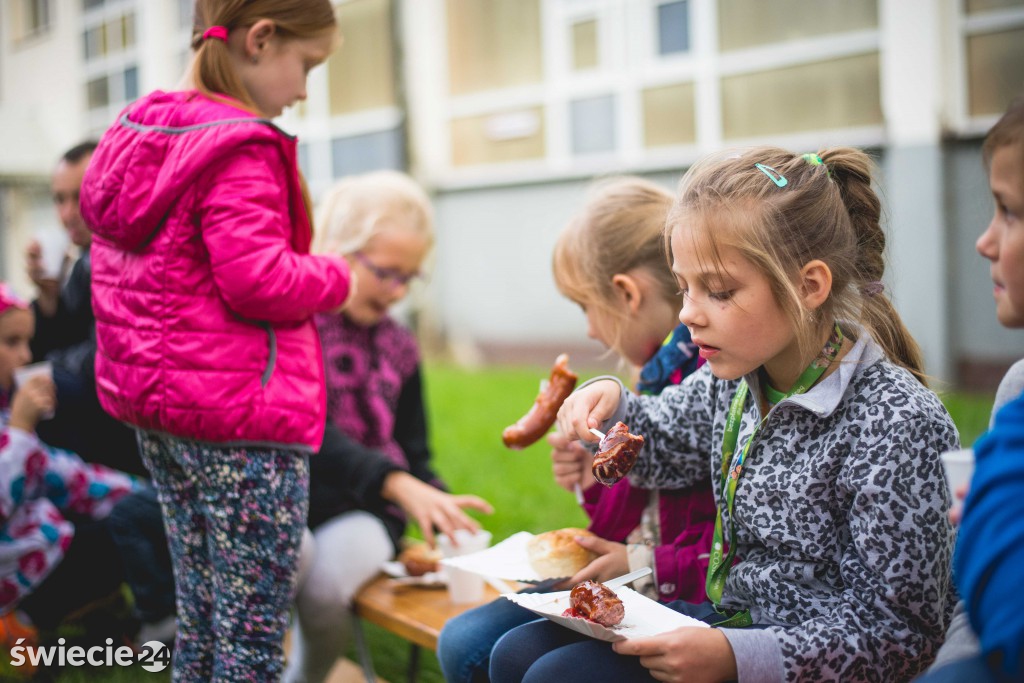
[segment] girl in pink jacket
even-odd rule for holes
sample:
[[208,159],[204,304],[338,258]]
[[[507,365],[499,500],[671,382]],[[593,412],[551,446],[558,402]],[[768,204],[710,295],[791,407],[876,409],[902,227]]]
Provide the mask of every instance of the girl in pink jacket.
[[326,420],[322,357],[313,314],[340,309],[351,289],[351,273],[342,258],[310,254],[310,202],[296,163],[296,140],[271,122],[285,107],[305,98],[307,71],[326,60],[338,38],[331,0],[196,0],[190,90],[152,93],[129,106],[101,139],[82,185],[82,214],[93,230],[93,300],[97,323],[97,390],[104,410],[139,429],[142,454],[160,494],[174,566],[178,607],[178,632],[173,670],[175,681],[272,681],[280,676],[284,634],[308,503],[308,454],[319,449]]

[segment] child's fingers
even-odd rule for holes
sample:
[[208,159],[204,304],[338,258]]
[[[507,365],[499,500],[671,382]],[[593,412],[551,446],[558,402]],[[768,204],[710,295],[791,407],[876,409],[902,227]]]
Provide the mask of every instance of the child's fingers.
[[547,438],[548,443],[553,449],[562,450],[568,447],[573,441],[563,432],[559,429],[548,433]]
[[486,514],[492,514],[494,511],[493,506],[485,500],[474,495],[463,494],[454,496],[454,500],[461,509],[470,508]]

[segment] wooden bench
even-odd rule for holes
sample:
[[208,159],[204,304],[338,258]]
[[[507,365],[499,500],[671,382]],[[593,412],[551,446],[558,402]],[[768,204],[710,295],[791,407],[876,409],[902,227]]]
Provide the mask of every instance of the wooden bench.
[[362,627],[363,620],[377,625],[411,643],[411,647],[407,670],[407,681],[414,683],[418,672],[420,648],[426,648],[436,652],[438,637],[446,621],[474,607],[491,601],[499,596],[498,590],[486,584],[484,598],[479,603],[453,604],[444,588],[430,588],[398,584],[383,573],[360,590],[354,600],[354,632],[357,648],[366,680],[375,681],[375,675],[372,659]]

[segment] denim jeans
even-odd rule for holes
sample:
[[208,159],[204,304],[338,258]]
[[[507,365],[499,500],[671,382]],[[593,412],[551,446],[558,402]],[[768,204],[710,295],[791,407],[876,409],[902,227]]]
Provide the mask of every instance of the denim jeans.
[[[647,669],[642,666],[638,657],[620,655],[614,652],[610,643],[593,639],[547,619],[540,619],[515,628],[499,639],[491,653],[490,679],[496,683],[592,683],[596,681],[649,681],[654,680]],[[723,618],[713,610],[710,603],[694,604],[675,600],[667,607],[710,624],[719,621]],[[748,628],[763,628],[763,625],[755,625]]]
[[446,683],[485,683],[489,681],[488,673],[491,651],[497,641],[507,632],[518,626],[534,621],[538,618],[536,614],[501,597],[491,602],[467,611],[445,623],[438,640],[437,655]]
[[111,512],[107,522],[123,563],[125,577],[134,597],[137,616],[143,623],[153,623],[175,613],[175,588],[172,567],[160,504],[155,489],[148,485],[118,502]]

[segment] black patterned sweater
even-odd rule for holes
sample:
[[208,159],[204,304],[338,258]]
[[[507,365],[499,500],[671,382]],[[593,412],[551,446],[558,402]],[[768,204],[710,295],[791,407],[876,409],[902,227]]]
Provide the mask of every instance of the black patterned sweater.
[[[932,661],[944,635],[956,597],[949,574],[954,534],[946,515],[951,503],[939,454],[958,447],[958,431],[938,398],[905,370],[884,359],[881,348],[863,334],[836,370],[806,393],[782,401],[772,409],[747,457],[734,500],[739,561],[729,572],[722,603],[734,609],[750,609],[755,623],[769,625],[766,629],[723,629],[735,653],[740,683],[795,681],[909,681]],[[634,484],[648,488],[681,488],[713,476],[717,505],[725,510],[718,481],[724,425],[739,380],[718,380],[705,367],[657,396],[623,394],[617,416],[648,441],[630,477]],[[738,443],[744,444],[762,416],[756,399],[760,392],[756,372],[746,378],[750,386]],[[728,541],[728,513],[723,518]]]

